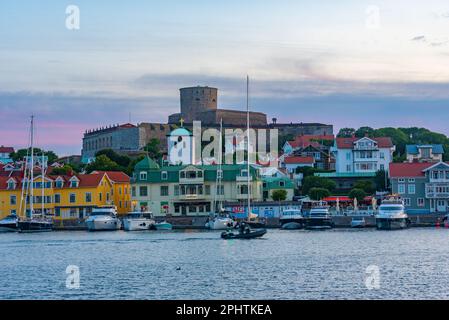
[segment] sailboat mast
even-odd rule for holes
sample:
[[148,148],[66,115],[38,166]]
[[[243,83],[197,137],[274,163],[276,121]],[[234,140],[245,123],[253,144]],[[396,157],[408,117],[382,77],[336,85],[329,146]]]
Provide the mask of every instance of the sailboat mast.
[[31,219],[33,217],[34,207],[34,201],[33,196],[34,196],[33,192],[34,174],[34,115],[32,115],[31,118],[31,131],[30,154],[31,152],[30,159],[30,163],[31,161],[30,168],[30,215]]
[[250,177],[250,162],[249,164],[250,158],[250,154],[249,156],[250,148],[250,133],[249,131],[250,127],[249,106],[249,76],[247,76],[247,96],[246,100],[247,110],[247,193],[248,199],[247,197],[248,205],[248,221],[250,221],[251,211],[251,206]]
[[223,172],[222,171],[222,142],[223,144],[222,139],[223,121],[221,117],[220,122],[220,130],[219,149],[218,159],[219,163],[219,168],[218,173],[219,171],[219,177],[217,172],[218,179],[218,191],[219,201],[218,199],[219,206],[219,210],[221,211],[223,206],[222,199],[223,194],[221,193]]

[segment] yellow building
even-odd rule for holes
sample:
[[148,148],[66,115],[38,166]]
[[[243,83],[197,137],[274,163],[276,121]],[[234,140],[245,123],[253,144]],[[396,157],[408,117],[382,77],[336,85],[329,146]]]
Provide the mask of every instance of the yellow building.
[[[40,214],[43,210],[46,215],[54,216],[54,220],[77,219],[82,219],[89,215],[93,208],[105,205],[115,205],[119,214],[126,214],[131,210],[130,189],[130,179],[126,174],[119,172],[104,172],[102,171],[89,174],[67,175],[52,175],[46,176],[44,180],[42,175],[38,175],[33,179],[34,187],[33,195],[34,203],[33,209],[35,214]],[[25,203],[28,211],[31,198],[22,196],[22,188],[28,182],[23,179],[21,171],[9,176],[0,176],[0,219],[11,214],[16,214],[23,217],[25,213],[24,207]]]

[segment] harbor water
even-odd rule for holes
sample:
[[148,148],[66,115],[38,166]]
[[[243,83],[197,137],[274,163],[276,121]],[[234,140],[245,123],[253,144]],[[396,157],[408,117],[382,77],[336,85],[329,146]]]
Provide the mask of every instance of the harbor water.
[[[221,240],[220,232],[194,231],[146,232],[127,233],[122,231],[93,233],[85,232],[58,232],[35,234],[0,234],[1,271],[0,280],[0,299],[409,299],[449,299],[449,230],[442,228],[414,228],[401,231],[389,231],[338,229],[326,231],[303,231],[269,230],[264,238],[255,240]],[[76,266],[79,270],[79,289],[66,285],[68,266]],[[373,282],[367,281],[373,274],[373,269],[377,280]]]

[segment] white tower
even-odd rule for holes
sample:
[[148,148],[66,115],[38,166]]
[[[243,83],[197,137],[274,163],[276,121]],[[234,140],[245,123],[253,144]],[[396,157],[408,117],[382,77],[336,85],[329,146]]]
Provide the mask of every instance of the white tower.
[[195,147],[193,134],[188,130],[183,127],[173,130],[167,137],[168,149],[168,161],[170,165],[187,165],[194,164],[195,158]]

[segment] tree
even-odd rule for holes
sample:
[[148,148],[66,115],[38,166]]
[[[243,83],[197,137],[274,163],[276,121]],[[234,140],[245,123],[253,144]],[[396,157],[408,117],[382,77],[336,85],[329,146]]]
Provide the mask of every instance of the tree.
[[124,169],[115,162],[110,159],[105,155],[99,155],[99,156],[95,158],[95,161],[89,164],[86,168],[87,173],[90,173],[94,171],[121,171]]
[[358,189],[362,189],[365,193],[369,194],[373,194],[375,191],[375,186],[373,182],[369,180],[361,180],[357,182],[356,182],[354,186],[354,188]]
[[[39,148],[33,148],[35,157],[36,156],[41,156],[43,152],[43,155],[48,157],[48,163],[50,164],[54,162],[58,159],[58,156],[52,151],[46,151]],[[27,152],[29,156],[31,152],[31,148],[27,148],[29,149],[20,149],[15,152],[11,153],[10,156],[13,161],[20,161],[24,159],[27,154]]]
[[67,164],[60,168],[53,168],[51,172],[52,175],[68,175],[72,172],[74,171],[72,167],[71,166]]
[[342,128],[337,135],[337,137],[342,138],[349,138],[353,136],[354,136],[356,130],[353,128]]
[[310,176],[303,179],[302,192],[304,194],[309,194],[310,189],[315,188],[322,188],[326,189],[330,192],[332,192],[336,187],[336,183],[333,181],[329,179],[321,177],[315,176]]
[[353,199],[357,199],[357,200],[359,203],[364,200],[364,199],[366,196],[366,194],[364,190],[363,189],[355,188],[351,190],[349,194],[349,198]]
[[385,184],[388,184],[387,173],[385,170],[378,170],[374,179],[375,181],[377,191],[384,191],[387,189],[388,185]]
[[322,188],[311,188],[309,191],[309,197],[313,200],[321,200],[325,198],[330,196],[330,193],[328,189]]
[[105,149],[98,151],[95,156],[97,157],[101,155],[105,155],[106,156],[111,160],[123,167],[127,167],[131,161],[130,157],[123,155],[118,154],[118,153],[111,149]]
[[149,143],[144,147],[144,151],[146,151],[151,159],[159,160],[162,156],[160,145],[160,141],[158,139],[152,138]]
[[287,191],[283,189],[278,189],[280,190],[274,190],[272,193],[272,197],[274,201],[285,201],[287,198]]
[[355,131],[355,136],[359,138],[366,137],[364,136],[370,137],[374,137],[375,135],[375,131],[373,128],[366,126],[362,127],[359,128],[359,129]]

